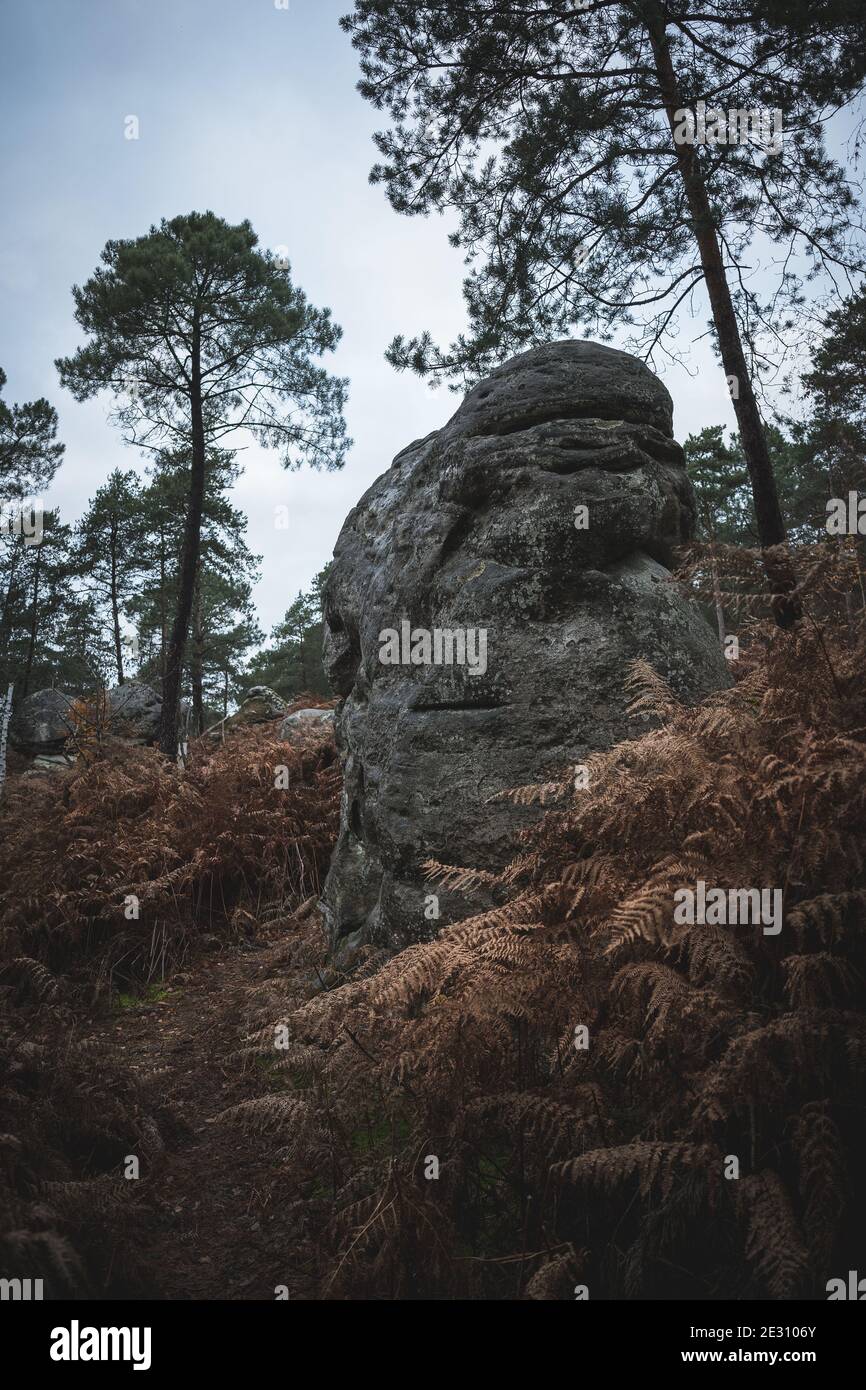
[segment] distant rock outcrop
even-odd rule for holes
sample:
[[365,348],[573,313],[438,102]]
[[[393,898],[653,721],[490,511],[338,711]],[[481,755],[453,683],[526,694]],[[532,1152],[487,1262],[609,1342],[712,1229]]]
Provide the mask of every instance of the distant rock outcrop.
[[51,688],[30,693],[21,703],[13,715],[9,727],[9,742],[20,752],[33,758],[54,759],[62,755],[65,743],[71,731],[69,715],[74,698],[60,690]]
[[221,738],[223,733],[237,727],[244,727],[274,720],[285,713],[287,701],[274,690],[266,686],[257,686],[251,688],[246,694],[237,711],[209,728],[206,732],[212,737]]
[[315,725],[326,726],[334,723],[334,710],[330,708],[305,708],[288,713],[280,726],[279,735],[280,740],[290,740],[298,734]]
[[100,726],[103,732],[123,741],[139,744],[152,744],[158,739],[162,700],[159,694],[143,682],[133,680],[106,690],[93,692],[78,699],[58,689],[46,689],[32,693],[21,703],[10,724],[9,739],[16,749],[32,759],[35,768],[62,768],[75,760],[75,743],[82,719]]
[[341,530],[326,594],[325,663],[333,688],[343,699],[336,724],[345,777],[340,836],[323,894],[322,907],[334,947],[348,937],[398,944],[429,935],[467,910],[467,900],[440,890],[437,919],[419,866],[426,859],[490,869],[503,865],[514,850],[516,831],[540,811],[490,799],[507,788],[540,781],[643,727],[626,714],[629,662],[644,657],[689,701],[730,682],[716,638],[697,609],[669,581],[670,550],[693,534],[695,505],[681,450],[672,437],[672,402],[666,389],[641,361],[613,349],[588,342],[563,342],[534,349],[506,363],[471,391],[447,426],[403,450],[352,511]]
[[121,685],[115,686],[107,692],[108,713],[112,729],[122,729],[145,743],[155,742],[158,738],[162,706],[161,696],[149,686],[140,681],[128,681]]

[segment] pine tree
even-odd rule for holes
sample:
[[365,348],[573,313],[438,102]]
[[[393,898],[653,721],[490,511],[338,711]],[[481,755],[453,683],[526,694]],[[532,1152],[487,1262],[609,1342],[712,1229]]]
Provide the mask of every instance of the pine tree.
[[[846,498],[849,491],[866,491],[866,289],[846,297],[825,316],[821,339],[802,378],[804,410],[798,417],[779,412],[776,422],[765,426],[774,473],[778,481],[786,530],[799,543],[814,543],[826,534],[826,505],[829,498]],[[701,528],[705,539],[752,547],[758,544],[758,531],[747,483],[746,461],[741,443],[734,431],[725,443],[723,426],[711,426],[688,438],[684,446],[688,471],[697,492]]]
[[262,252],[249,221],[232,226],[208,211],[163,221],[137,240],[109,241],[102,254],[103,264],[83,287],[73,288],[77,321],[90,339],[74,356],[57,360],[62,383],[81,401],[109,388],[118,402],[116,414],[130,442],[145,448],[188,451],[191,461],[177,599],[166,651],[160,746],[169,757],[176,754],[181,680],[197,575],[208,454],[222,438],[242,428],[251,431],[262,444],[280,449],[285,466],[341,467],[348,446],[343,415],[347,384],[315,364],[314,359],[335,348],[341,334],[327,310],[316,310],[291,280],[289,269],[269,252]]
[[104,611],[110,629],[117,683],[124,684],[122,620],[134,595],[142,560],[140,541],[142,517],[140,484],[136,474],[115,469],[91,500],[76,529],[76,543],[73,563],[85,590],[93,594],[97,610]]
[[[257,579],[260,557],[250,554],[244,538],[246,519],[225,495],[237,478],[240,470],[231,452],[213,449],[208,456],[202,514],[200,558],[194,590],[190,637],[184,669],[192,707],[192,728],[201,733],[206,721],[206,703],[215,708],[225,700],[227,688],[234,692],[245,654],[263,638],[253,612],[251,593]],[[179,572],[177,562],[183,531],[185,498],[188,492],[191,461],[188,453],[162,453],[153,467],[151,481],[142,496],[142,542],[146,575],[131,609],[137,621],[144,679],[158,680],[164,667],[167,642],[167,615],[176,607]]]
[[200,732],[212,718],[224,718],[228,711],[229,698],[237,697],[244,678],[245,659],[250,650],[262,641],[263,634],[257,622],[251,596],[251,583],[241,572],[221,573],[208,566],[202,570],[194,646],[198,646],[198,670],[190,668],[190,681],[193,698],[194,726]]
[[72,527],[61,523],[57,510],[46,510],[41,519],[41,534],[29,543],[23,538],[16,539],[14,572],[7,588],[0,618],[0,682],[14,680],[16,699],[23,700],[32,691],[46,685],[63,685],[68,674],[75,674],[80,680],[83,674],[79,662],[68,662],[66,652],[67,626],[71,613],[79,608],[80,600],[74,589],[73,536]]
[[753,509],[748,487],[748,473],[742,448],[736,434],[732,432],[730,442],[725,442],[723,425],[708,426],[685,440],[684,448],[687,470],[695,488],[701,539],[748,545],[756,544]]
[[824,486],[821,500],[825,505],[828,498],[845,498],[850,490],[866,494],[866,288],[859,288],[828,313],[823,325],[823,339],[812,355],[811,369],[803,376],[809,407],[807,418],[794,426],[795,437],[802,450],[813,462],[814,471],[822,476]]
[[[789,626],[797,617],[790,567],[784,558],[785,529],[758,400],[757,366],[788,332],[802,301],[793,256],[801,255],[808,271],[859,265],[849,237],[852,190],[825,151],[822,121],[860,85],[863,63],[850,57],[851,18],[839,5],[824,5],[819,21],[800,6],[790,27],[781,5],[738,0],[665,3],[655,0],[517,4],[482,0],[456,5],[399,0],[356,0],[354,13],[341,21],[361,54],[361,94],[391,117],[392,128],[375,136],[382,158],[370,175],[402,214],[453,210],[460,219],[451,243],[464,249],[471,272],[464,285],[470,328],[447,352],[436,349],[429,334],[393,340],[388,354],[393,365],[436,376],[475,380],[506,355],[574,329],[607,335],[622,323],[636,326],[632,344],[647,355],[676,337],[678,312],[703,287],[709,302],[715,341],[731,389],[779,623]],[[767,241],[780,247],[785,269],[765,299],[741,269]],[[777,138],[769,118],[779,111],[789,134]],[[700,145],[698,102],[710,107]],[[737,129],[729,140],[729,111]]]
[[[29,568],[39,568],[30,552],[39,529],[44,531],[43,494],[53,479],[63,457],[65,446],[57,440],[58,422],[57,413],[43,397],[33,402],[9,405],[0,399],[0,564],[3,574],[3,584],[0,596],[0,680],[7,681],[16,665],[10,649],[30,582]],[[6,384],[6,374],[0,368],[0,393]],[[20,688],[15,690],[16,698],[24,697]]]
[[[9,406],[0,399],[0,503],[36,497],[49,486],[62,459],[66,447],[57,440],[58,420],[56,411],[43,397],[33,402]],[[6,374],[0,368],[0,393],[6,384]]]
[[331,562],[315,576],[308,591],[300,591],[281,622],[272,629],[269,645],[253,658],[246,674],[246,684],[261,684],[269,686],[288,699],[305,692],[324,696],[330,692],[322,663],[322,649],[324,633],[323,610],[323,592]]

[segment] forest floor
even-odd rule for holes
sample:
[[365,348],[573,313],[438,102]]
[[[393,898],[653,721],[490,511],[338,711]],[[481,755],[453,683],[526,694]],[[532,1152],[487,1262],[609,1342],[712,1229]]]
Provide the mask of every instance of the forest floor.
[[141,1000],[130,1000],[116,1013],[85,1028],[83,1035],[111,1048],[118,1060],[177,1121],[154,1171],[143,1175],[142,1198],[148,1208],[135,1256],[149,1275],[152,1297],[174,1299],[274,1299],[276,1286],[288,1284],[295,1292],[303,1281],[303,1270],[285,1268],[289,1250],[298,1258],[296,1194],[287,1192],[272,1140],[248,1133],[223,1113],[232,1105],[274,1092],[275,1074],[243,1053],[244,1039],[251,1031],[284,1016],[293,1003],[309,996],[311,971],[296,964],[298,924],[284,921],[261,929],[254,940],[202,957]]

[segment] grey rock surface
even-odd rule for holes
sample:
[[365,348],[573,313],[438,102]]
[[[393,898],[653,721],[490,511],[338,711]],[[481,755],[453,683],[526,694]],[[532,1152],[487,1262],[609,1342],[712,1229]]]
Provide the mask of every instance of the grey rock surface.
[[249,689],[245,694],[242,708],[254,706],[260,707],[264,717],[276,717],[286,709],[286,699],[268,686],[257,686]]
[[[730,682],[717,639],[701,615],[669,581],[672,548],[692,537],[696,507],[680,448],[672,436],[672,404],[668,392],[643,362],[595,343],[569,341],[536,348],[506,363],[472,390],[446,426],[402,451],[351,512],[340,533],[325,598],[325,667],[338,696],[337,733],[345,780],[339,840],[323,892],[322,911],[335,951],[346,936],[395,946],[430,935],[480,904],[437,889],[440,917],[434,917],[420,866],[426,859],[495,870],[512,857],[517,831],[543,812],[489,799],[509,788],[543,781],[644,726],[626,714],[628,663],[645,658],[689,701]],[[467,655],[462,665],[444,633],[437,649],[435,630],[466,631]]]
[[112,728],[116,731],[122,731],[143,742],[149,743],[158,739],[162,702],[161,696],[145,683],[133,680],[111,688],[107,693],[107,701]]
[[13,715],[9,727],[9,741],[20,751],[36,756],[43,755],[61,754],[70,730],[68,715],[73,698],[59,689],[45,689],[29,694],[21,703]]
[[276,719],[286,711],[286,700],[271,688],[264,686],[255,686],[247,692],[237,710],[232,714],[209,728],[206,733],[214,738],[220,738],[233,728],[247,727]]
[[74,759],[63,754],[41,754],[34,757],[31,769],[26,770],[24,774],[26,776],[32,773],[52,773],[66,770],[74,765]]
[[333,709],[305,708],[287,715],[280,726],[279,735],[280,740],[290,740],[296,732],[303,730],[305,726],[316,725],[328,725],[334,722],[335,714]]

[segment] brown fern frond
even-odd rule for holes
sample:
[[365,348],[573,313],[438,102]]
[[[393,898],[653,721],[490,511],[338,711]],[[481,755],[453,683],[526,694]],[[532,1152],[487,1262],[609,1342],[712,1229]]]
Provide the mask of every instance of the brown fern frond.
[[782,965],[786,979],[786,995],[791,1006],[813,1009],[829,1008],[835,1005],[844,1006],[847,1001],[855,996],[862,983],[860,975],[850,963],[842,957],[825,952],[802,955],[792,955],[783,960]]
[[420,865],[426,880],[440,883],[443,888],[457,892],[470,892],[480,887],[485,887],[497,882],[497,875],[491,872],[460,866],[442,864],[434,860],[426,860]]
[[810,1253],[819,1271],[827,1268],[846,1208],[849,1187],[845,1161],[843,1140],[825,1102],[809,1102],[802,1107],[794,1123],[794,1149],[797,1156],[799,1175],[799,1191],[804,1203],[803,1228]]
[[841,940],[846,928],[862,933],[866,924],[866,889],[853,892],[833,893],[823,893],[809,900],[800,902],[787,916],[786,922],[797,934],[799,940],[804,941],[807,931],[812,931],[824,945],[832,945]]
[[745,1225],[745,1256],[756,1270],[769,1296],[778,1299],[794,1298],[803,1291],[808,1275],[808,1257],[792,1208],[789,1197],[777,1173],[769,1168],[737,1180],[735,1194],[738,1208]]
[[663,1199],[669,1195],[674,1184],[686,1172],[705,1174],[709,1183],[711,1171],[719,1166],[721,1160],[716,1150],[707,1144],[638,1142],[617,1147],[596,1149],[564,1163],[553,1165],[552,1174],[557,1182],[608,1195],[616,1195],[623,1185],[636,1179],[641,1196],[646,1197],[653,1191]]
[[570,783],[565,779],[537,784],[525,785],[497,793],[488,799],[489,802],[508,801],[518,806],[539,805],[546,805],[567,795]]
[[574,1298],[574,1289],[581,1281],[581,1274],[587,1262],[588,1252],[569,1244],[566,1249],[545,1259],[527,1281],[524,1292],[526,1297],[534,1301],[548,1301],[570,1299]]

